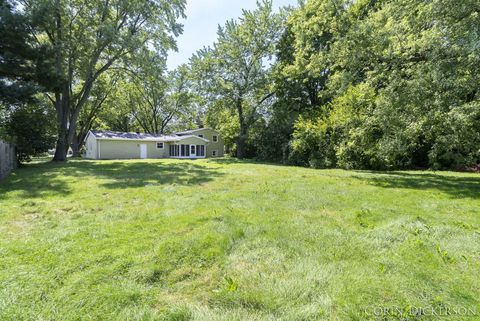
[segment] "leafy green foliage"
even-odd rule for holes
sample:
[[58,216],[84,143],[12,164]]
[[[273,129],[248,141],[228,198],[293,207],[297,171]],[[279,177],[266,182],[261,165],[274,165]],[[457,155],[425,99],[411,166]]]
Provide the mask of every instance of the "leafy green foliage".
[[32,17],[18,11],[16,1],[0,0],[0,33],[2,37],[0,44],[0,101],[1,107],[7,107],[11,105],[22,105],[23,103],[35,101],[34,95],[43,88],[49,88],[55,82],[51,70],[51,62],[49,55],[51,52],[46,45],[38,44],[30,31],[36,27],[32,23]]
[[[121,130],[140,130],[157,133],[203,125],[219,130],[225,138],[227,149],[233,155],[314,167],[334,167],[364,169],[445,168],[455,169],[476,168],[480,162],[479,100],[480,24],[478,0],[465,0],[460,5],[454,0],[411,1],[407,0],[312,0],[301,3],[297,9],[288,9],[275,13],[269,0],[259,1],[255,10],[242,12],[242,16],[219,27],[214,45],[196,52],[189,64],[167,74],[165,67],[166,52],[175,47],[174,37],[182,31],[177,19],[183,16],[185,1],[161,1],[151,4],[141,1],[24,1],[22,14],[14,10],[14,3],[2,1],[0,31],[6,35],[2,45],[1,86],[13,86],[2,94],[3,101],[18,101],[31,95],[33,81],[50,84],[43,88],[56,110],[58,135],[56,160],[63,160],[68,144],[79,150],[83,137],[91,126]],[[47,69],[55,66],[55,78]],[[44,79],[38,78],[43,69]]]
[[456,169],[460,169],[466,165],[479,164],[480,154],[480,102],[476,101],[462,105],[448,112],[443,126],[439,131],[439,135],[435,141],[429,154],[430,158],[435,160],[434,167],[448,167]]
[[257,8],[253,11],[244,10],[241,18],[237,21],[227,21],[224,27],[218,27],[217,40],[213,47],[200,50],[192,59],[193,70],[199,83],[198,87],[206,102],[212,104],[217,108],[221,105],[225,108],[233,109],[236,113],[239,130],[235,138],[237,157],[242,158],[247,156],[249,132],[261,115],[266,102],[273,96],[270,77],[271,66],[266,62],[272,58],[276,44],[282,29],[282,15],[272,12],[272,0],[257,1]]
[[[147,50],[136,62],[136,64],[120,71],[114,70],[104,75],[105,80],[100,79],[92,92],[91,99],[84,108],[85,112],[79,120],[79,124],[94,115],[94,128],[118,131],[141,131],[153,134],[163,134],[194,127],[193,123],[198,120],[197,97],[192,89],[192,81],[190,71],[187,65],[182,65],[174,70],[167,72],[164,57]],[[96,111],[91,109],[97,105]],[[96,102],[102,102],[101,107]]]
[[65,161],[68,147],[76,134],[79,116],[92,92],[93,87],[103,73],[114,68],[122,68],[138,61],[144,51],[152,50],[160,56],[165,56],[167,51],[175,47],[175,39],[182,31],[182,26],[176,20],[184,16],[185,0],[168,1],[164,0],[154,1],[128,0],[101,1],[71,0],[28,0],[23,3],[24,10],[36,18],[37,29],[33,30],[39,41],[45,43],[53,48],[52,59],[55,63],[56,87],[52,90],[47,91],[58,116],[58,136],[54,161]]
[[47,108],[43,105],[39,104],[28,104],[14,109],[9,116],[5,126],[7,132],[11,141],[13,141],[16,147],[17,158],[19,162],[30,161],[32,156],[37,156],[46,152],[50,149],[54,147],[55,137],[55,124],[53,115],[46,112]]
[[172,127],[188,128],[189,124],[193,123],[195,116],[195,96],[191,90],[190,69],[185,65],[181,65],[171,72],[166,72],[165,61],[158,56],[154,56],[141,64],[139,71],[131,80],[131,85],[125,88],[130,107],[130,113],[138,126],[145,132],[155,134],[164,134],[170,131]]
[[[291,14],[286,32],[280,42],[276,70],[276,102],[270,110],[272,124],[267,124],[266,137],[280,142],[287,153],[282,156],[283,161],[315,167],[371,168],[381,169],[430,167],[460,169],[480,163],[478,148],[479,144],[478,111],[480,79],[475,66],[480,65],[478,3],[470,0],[458,7],[455,1],[443,1],[413,2],[405,0],[385,1],[357,1],[352,4],[342,1],[311,0]],[[259,155],[267,159],[274,151],[263,148]],[[284,131],[275,131],[279,124]]]
[[218,102],[210,104],[205,114],[204,119],[206,126],[210,128],[213,128],[220,132],[224,141],[225,147],[227,152],[233,156],[236,155],[235,150],[236,137],[237,137],[239,130],[238,118],[235,112],[232,108],[225,108],[223,101],[218,101]]

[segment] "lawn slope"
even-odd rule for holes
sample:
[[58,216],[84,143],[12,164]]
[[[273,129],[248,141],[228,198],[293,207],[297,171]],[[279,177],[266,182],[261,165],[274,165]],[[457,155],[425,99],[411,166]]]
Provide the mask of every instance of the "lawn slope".
[[[330,320],[474,320],[480,316],[480,175],[476,174],[420,172],[392,172],[388,173],[306,169],[219,159],[221,160],[70,161],[66,164],[38,163],[19,169],[0,184],[0,320]],[[428,311],[441,312],[443,308],[458,309],[449,316],[432,315]],[[431,309],[419,316],[411,312],[413,308]]]

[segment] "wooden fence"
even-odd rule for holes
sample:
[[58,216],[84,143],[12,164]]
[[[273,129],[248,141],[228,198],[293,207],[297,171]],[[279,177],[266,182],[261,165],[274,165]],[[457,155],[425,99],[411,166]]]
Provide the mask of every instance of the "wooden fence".
[[12,170],[16,167],[16,160],[15,149],[13,145],[0,141],[0,179],[2,179],[9,175]]

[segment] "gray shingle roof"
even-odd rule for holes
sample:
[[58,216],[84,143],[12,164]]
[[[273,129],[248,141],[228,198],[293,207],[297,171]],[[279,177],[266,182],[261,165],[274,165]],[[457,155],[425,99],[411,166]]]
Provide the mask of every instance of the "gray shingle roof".
[[127,132],[105,131],[90,131],[94,136],[99,139],[116,140],[132,140],[155,141],[176,141],[185,139],[191,137],[195,137],[203,140],[207,142],[210,140],[193,135],[182,135],[182,136],[174,134],[175,135],[155,135],[144,133]]
[[94,136],[98,138],[109,138],[113,139],[115,138],[128,139],[141,140],[149,138],[152,138],[163,137],[163,135],[159,135],[157,136],[149,134],[143,133],[126,132],[106,131],[91,131]]
[[180,135],[190,134],[201,130],[207,129],[209,128],[199,128],[197,129],[193,129],[184,131],[176,132],[173,134]]

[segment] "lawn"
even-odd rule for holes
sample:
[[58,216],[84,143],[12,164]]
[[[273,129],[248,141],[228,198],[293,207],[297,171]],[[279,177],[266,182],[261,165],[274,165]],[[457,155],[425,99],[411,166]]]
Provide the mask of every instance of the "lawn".
[[433,172],[376,172],[310,169],[219,159],[220,160],[71,161],[66,164],[38,163],[19,169],[0,184],[0,320],[360,320],[478,320],[480,316],[480,174]]

